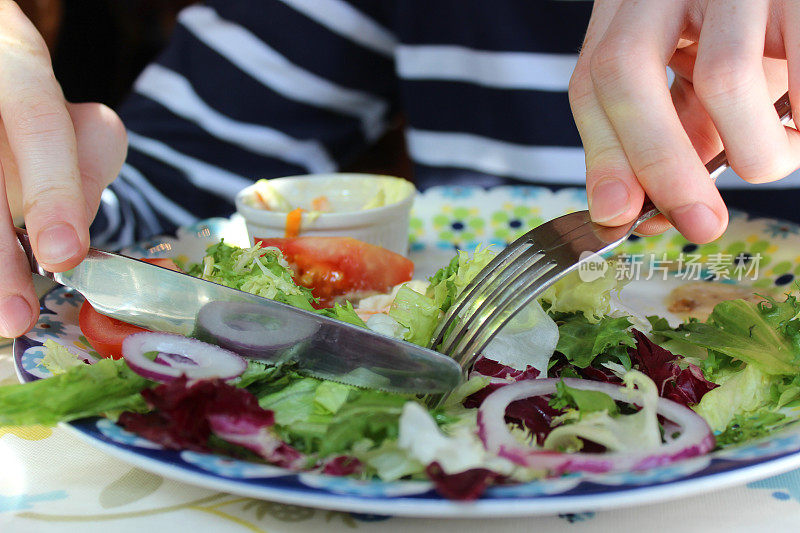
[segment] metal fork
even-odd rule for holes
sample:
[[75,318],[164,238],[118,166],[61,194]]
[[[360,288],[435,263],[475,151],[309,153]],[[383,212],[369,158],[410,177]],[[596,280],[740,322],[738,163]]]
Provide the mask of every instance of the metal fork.
[[[448,311],[435,332],[430,347],[455,359],[464,370],[468,369],[496,334],[521,310],[554,283],[586,262],[612,250],[628,239],[640,224],[661,213],[647,198],[639,216],[626,226],[606,227],[593,223],[587,210],[575,212],[554,219],[528,232],[500,252],[465,288],[457,300]],[[713,181],[729,166],[724,150],[705,165]],[[792,120],[788,92],[775,103],[775,108],[783,124]]]

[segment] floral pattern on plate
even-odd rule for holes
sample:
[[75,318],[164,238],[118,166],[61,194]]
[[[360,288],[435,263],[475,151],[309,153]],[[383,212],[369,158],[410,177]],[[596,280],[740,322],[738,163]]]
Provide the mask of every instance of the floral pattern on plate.
[[40,345],[26,349],[21,358],[21,367],[27,372],[38,378],[47,378],[53,375],[50,370],[45,367],[42,363],[44,356],[44,346]]
[[113,422],[107,419],[98,419],[95,425],[98,431],[105,437],[116,443],[128,446],[149,449],[163,449],[163,446],[138,436],[136,434],[129,432]]
[[578,486],[586,478],[581,474],[570,474],[558,478],[530,481],[532,482],[510,485],[503,485],[490,487],[487,491],[487,496],[493,498],[530,498],[534,497],[561,494],[571,490]]
[[608,485],[630,485],[635,486],[650,485],[670,481],[688,476],[707,468],[711,462],[711,456],[706,455],[647,470],[604,474],[600,475],[592,474],[586,474],[584,479]]
[[775,436],[764,439],[757,442],[729,448],[718,452],[715,456],[715,458],[738,461],[747,461],[780,455],[800,450],[800,433],[784,431]]
[[348,495],[355,495],[363,497],[373,497],[388,498],[423,494],[431,491],[433,487],[432,483],[421,481],[404,481],[386,482],[363,480],[325,475],[304,473],[298,475],[298,480],[307,486],[328,491],[335,494]]
[[230,458],[209,454],[190,451],[184,451],[180,453],[181,459],[187,463],[207,471],[223,477],[238,479],[264,479],[288,475],[292,473],[285,469],[265,464],[248,462]]

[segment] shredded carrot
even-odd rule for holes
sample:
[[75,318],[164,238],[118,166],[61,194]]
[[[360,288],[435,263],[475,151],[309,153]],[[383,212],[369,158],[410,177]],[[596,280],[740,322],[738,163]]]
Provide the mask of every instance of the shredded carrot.
[[301,231],[302,213],[305,211],[301,208],[296,208],[288,213],[286,218],[285,237],[290,238],[297,237]]
[[258,190],[254,190],[254,194],[258,201],[264,209],[265,209],[269,210],[270,208],[269,203],[264,197]]
[[326,196],[320,196],[312,199],[312,210],[320,212],[328,212],[330,209],[330,203]]

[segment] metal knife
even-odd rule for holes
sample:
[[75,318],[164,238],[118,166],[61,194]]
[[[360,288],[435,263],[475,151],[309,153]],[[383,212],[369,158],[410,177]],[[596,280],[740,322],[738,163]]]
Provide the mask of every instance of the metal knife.
[[78,266],[66,272],[54,273],[42,269],[33,255],[27,232],[17,228],[17,235],[30,263],[32,272],[78,291],[101,313],[154,331],[171,332],[198,338],[232,350],[245,357],[273,363],[295,362],[302,373],[351,385],[399,393],[426,394],[447,393],[462,382],[461,367],[452,358],[434,351],[288,305],[114,253],[92,248]]

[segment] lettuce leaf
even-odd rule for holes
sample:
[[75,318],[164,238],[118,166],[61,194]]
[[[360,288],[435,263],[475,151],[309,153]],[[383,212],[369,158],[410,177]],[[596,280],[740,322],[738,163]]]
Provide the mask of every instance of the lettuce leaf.
[[191,382],[184,376],[141,392],[152,411],[145,413],[124,412],[119,419],[120,425],[128,430],[171,449],[187,449],[204,452],[210,451],[209,440],[212,432],[209,421],[212,415],[235,416],[251,425],[255,423],[259,426],[271,426],[274,420],[271,413],[259,408],[254,396],[244,389],[229,385],[221,380],[199,380]]
[[[540,375],[540,371],[530,365],[524,370],[519,370],[499,363],[485,357],[480,357],[474,364],[469,380],[453,393],[455,397],[456,391],[463,400],[463,405],[468,408],[478,408],[491,393],[506,385],[519,381],[536,379]],[[560,409],[556,409],[551,406],[546,396],[535,396],[512,402],[507,408],[505,418],[507,422],[512,424],[523,431],[538,443],[542,444],[552,428],[552,423],[555,418],[563,413]],[[490,381],[491,377],[500,378],[506,382]],[[452,405],[449,398],[446,407]]]
[[566,409],[568,408],[577,409],[582,417],[594,412],[603,411],[612,416],[618,414],[619,410],[615,402],[609,395],[599,391],[583,390],[570,387],[562,380],[556,384],[556,394],[550,399],[550,406],[556,409]]
[[280,250],[272,247],[261,248],[260,244],[250,248],[241,248],[225,244],[223,239],[219,243],[209,246],[201,263],[190,265],[188,274],[240,290],[278,301],[361,327],[367,326],[357,314],[349,301],[343,304],[337,304],[330,308],[315,310],[312,305],[314,300],[311,290],[296,284],[291,271]]
[[363,463],[380,479],[386,481],[395,481],[405,477],[412,476],[418,477],[425,472],[425,465],[413,458],[403,449],[399,447],[396,440],[387,440],[376,447],[371,447],[369,443],[356,443],[353,447],[353,453]]
[[57,343],[50,339],[44,341],[45,354],[42,360],[42,365],[50,371],[54,375],[63,373],[70,368],[85,364],[83,360],[78,356],[72,353],[67,347]]
[[582,313],[591,324],[597,322],[610,311],[611,291],[618,288],[620,283],[615,277],[615,269],[609,267],[601,277],[589,282],[585,282],[580,279],[578,271],[571,272],[542,293],[538,300],[548,305],[548,313]]
[[723,432],[716,436],[717,447],[723,447],[765,437],[778,430],[783,426],[794,422],[794,418],[790,418],[783,414],[775,411],[770,408],[763,408],[753,412],[735,415]]
[[345,405],[352,390],[351,386],[329,381],[323,381],[317,388],[315,392],[314,401],[315,407],[319,407],[325,412],[335,414]]
[[783,302],[766,296],[763,302],[755,304],[742,300],[725,301],[717,304],[706,322],[690,321],[673,330],[662,326],[655,332],[659,337],[667,339],[681,350],[688,353],[686,345],[706,349],[705,356],[697,361],[706,376],[720,386],[707,392],[694,408],[719,435],[718,445],[723,446],[764,435],[783,423],[784,415],[778,411],[786,405],[800,399],[800,382],[797,378],[800,368],[800,305],[793,295],[788,295]]
[[124,360],[102,359],[92,365],[82,364],[70,367],[53,377],[23,384],[8,385],[0,388],[0,425],[17,425],[22,426],[39,424],[49,426],[62,422],[124,410],[143,411],[148,408],[139,392],[154,384],[130,370]]
[[394,395],[374,391],[356,390],[354,397],[344,404],[336,414],[331,416],[325,436],[319,443],[319,454],[324,457],[334,454],[347,452],[356,442],[366,440],[376,444],[397,439],[399,428],[399,419],[402,412],[402,406],[410,399],[406,396]]
[[241,248],[229,245],[222,240],[218,243],[209,246],[201,263],[190,265],[188,274],[210,281],[308,310],[313,311],[312,303],[314,299],[310,289],[298,286],[293,280],[291,271],[281,252],[276,248],[261,248],[259,244],[250,248]]
[[627,317],[620,317],[614,318],[605,316],[595,322],[591,322],[584,314],[575,314],[560,316],[557,320],[562,323],[559,326],[559,337],[556,351],[562,353],[570,363],[579,368],[585,368],[591,365],[596,359],[600,358],[599,362],[611,361],[620,363],[627,369],[631,369],[631,362],[628,352],[628,348],[634,348],[636,344],[633,335],[629,329],[631,324]]
[[679,336],[674,335],[670,336],[664,335],[665,332],[674,332],[676,328],[671,327],[665,318],[656,316],[646,316],[651,326],[650,335],[653,342],[677,356],[681,356],[705,368],[704,362],[709,358],[709,353],[707,349],[685,341]]
[[384,313],[376,313],[368,318],[366,325],[369,330],[394,338],[403,340],[410,334],[410,330],[406,327],[402,325],[394,318]]
[[430,283],[426,295],[433,299],[434,303],[441,311],[446,312],[452,305],[463,290],[486,265],[493,259],[496,254],[488,249],[477,248],[471,258],[466,252],[460,250],[448,265],[437,272],[429,279]]
[[631,370],[624,375],[623,380],[628,389],[631,403],[641,406],[640,410],[632,414],[614,416],[605,410],[597,410],[587,413],[569,412],[560,419],[568,422],[553,429],[543,444],[545,448],[563,451],[573,451],[582,447],[581,438],[603,446],[609,451],[622,452],[655,448],[661,445],[661,433],[657,416],[658,392],[653,381],[639,371]]
[[248,389],[257,396],[260,407],[273,411],[275,419],[274,431],[290,445],[306,454],[318,454],[322,458],[345,453],[349,454],[355,443],[368,440],[369,444],[361,449],[365,452],[381,445],[384,441],[397,439],[398,423],[403,404],[408,400],[406,396],[359,388],[300,375],[290,368],[283,368],[261,381],[253,383]]
[[[485,348],[484,355],[503,364],[522,370],[531,364],[543,372],[546,368],[548,361],[552,355],[558,339],[558,328],[538,302],[534,301],[511,320]],[[471,259],[466,252],[460,251],[447,266],[441,269],[431,278],[426,294],[432,301],[434,306],[443,312],[448,311],[465,288],[474,278],[494,257],[495,253],[487,249],[477,248]],[[440,317],[436,316],[436,324],[431,320],[428,324],[432,325],[431,333],[434,331]],[[403,325],[409,327],[408,324],[390,312]],[[426,343],[430,341],[430,335],[425,336]]]
[[367,327],[365,323],[356,313],[351,302],[348,301],[344,304],[335,304],[334,307],[330,308],[321,309],[317,311],[318,314],[332,318],[361,327]]
[[504,480],[507,476],[486,468],[473,468],[455,473],[447,473],[443,467],[437,462],[433,462],[426,467],[425,471],[428,477],[433,483],[436,491],[446,499],[460,501],[472,501],[481,496],[488,486]]
[[720,386],[706,393],[694,410],[704,418],[714,432],[723,432],[737,415],[745,415],[767,406],[770,401],[770,393],[773,382],[769,376],[753,365],[747,365],[740,371],[730,374],[720,382]]
[[634,329],[633,333],[636,341],[636,348],[630,350],[629,354],[634,365],[655,382],[661,397],[667,398],[684,405],[689,406],[698,404],[705,394],[717,387],[715,383],[708,381],[705,377],[700,367],[658,345],[641,332]]
[[775,303],[772,307],[753,304],[743,300],[730,300],[717,304],[706,322],[688,322],[675,331],[661,331],[662,335],[687,342],[747,363],[756,367],[762,372],[769,375],[783,375],[796,374],[800,369],[800,362],[798,345],[797,320],[791,321],[786,319],[788,306]]
[[398,292],[389,312],[388,315],[408,330],[405,334],[405,340],[423,346],[428,345],[440,319],[440,311],[434,299],[416,292],[406,287],[402,287]]
[[523,370],[530,366],[537,368],[540,372],[545,373],[550,359],[556,349],[559,339],[559,328],[553,320],[542,308],[538,301],[534,300],[509,321],[483,350],[483,356],[518,370]]
[[413,401],[409,401],[403,407],[399,425],[398,447],[405,451],[409,457],[424,465],[438,464],[445,474],[455,474],[478,468],[488,469],[494,472],[510,473],[514,466],[509,461],[493,455],[488,452],[475,431],[475,412],[470,412],[464,420],[459,420],[442,428],[425,408]]

